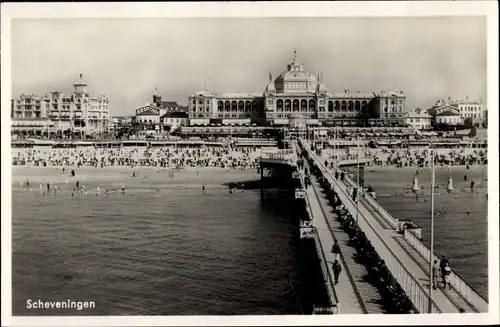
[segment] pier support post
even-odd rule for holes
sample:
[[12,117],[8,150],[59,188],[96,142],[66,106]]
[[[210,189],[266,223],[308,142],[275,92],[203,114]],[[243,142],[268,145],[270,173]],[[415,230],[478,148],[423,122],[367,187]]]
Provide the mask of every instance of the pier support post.
[[263,176],[264,178],[263,169],[264,169],[262,165],[260,165],[261,182],[260,184],[261,198],[262,202],[264,199],[264,180]]

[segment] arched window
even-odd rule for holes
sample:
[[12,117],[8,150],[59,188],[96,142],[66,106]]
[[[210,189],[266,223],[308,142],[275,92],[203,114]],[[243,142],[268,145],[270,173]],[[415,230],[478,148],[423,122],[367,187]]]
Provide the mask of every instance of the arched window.
[[237,103],[236,101],[232,101],[231,104],[231,111],[237,111]]
[[309,101],[309,112],[314,112],[316,108],[316,101],[312,99],[310,100]]
[[340,103],[339,101],[335,101],[334,104],[334,110],[335,112],[339,112],[340,110]]
[[306,112],[307,110],[307,100],[303,99],[302,101],[301,99],[301,111]]
[[293,111],[295,112],[299,111],[299,100],[295,99],[294,101],[293,99]]
[[353,101],[349,101],[348,104],[348,111],[350,112],[354,111],[354,105]]
[[342,101],[341,104],[341,111],[343,112],[347,111],[347,105],[346,101]]
[[225,101],[225,105],[224,103],[225,107],[225,111],[228,112],[230,111],[230,103],[229,101]]
[[238,111],[244,111],[244,103],[243,101],[239,101],[238,104]]
[[334,105],[333,101],[328,101],[328,112],[333,112],[334,110]]
[[252,112],[257,112],[257,107],[258,109],[257,103],[256,99],[255,101],[254,99],[252,102]]
[[246,101],[245,104],[245,112],[250,112],[251,110],[251,103],[250,101]]
[[359,113],[361,108],[360,102],[359,101],[355,101],[355,111]]
[[286,101],[285,99],[285,110],[286,112],[290,112],[291,110],[291,102],[288,98]]
[[224,105],[222,101],[218,101],[218,111],[223,111],[223,107]]
[[279,99],[277,101],[277,111],[283,111],[283,100]]

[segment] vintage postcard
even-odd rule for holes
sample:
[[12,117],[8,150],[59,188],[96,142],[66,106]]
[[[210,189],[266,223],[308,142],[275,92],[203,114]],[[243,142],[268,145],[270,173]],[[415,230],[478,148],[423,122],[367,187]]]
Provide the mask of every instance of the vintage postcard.
[[400,2],[142,3],[3,3],[1,8],[2,154],[2,326],[126,326],[205,325],[490,324],[499,323],[498,270],[498,18],[496,1]]

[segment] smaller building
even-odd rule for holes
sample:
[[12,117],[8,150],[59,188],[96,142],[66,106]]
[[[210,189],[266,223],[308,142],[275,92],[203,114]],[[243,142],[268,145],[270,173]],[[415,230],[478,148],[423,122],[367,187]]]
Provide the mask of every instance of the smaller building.
[[114,116],[110,118],[110,119],[108,131],[112,133],[117,131],[123,128],[131,128],[132,122],[132,116]]
[[163,101],[162,96],[158,94],[158,89],[156,87],[152,97],[154,102],[136,108],[132,124],[136,131],[147,131],[148,133],[155,132],[169,131],[178,127],[179,126],[188,126],[188,114],[186,108],[173,101]]
[[187,112],[179,111],[172,111],[166,113],[160,117],[160,126],[161,124],[163,130],[166,131],[172,131],[176,129],[181,126],[188,126],[189,124],[189,115]]
[[416,108],[408,113],[406,118],[405,119],[405,123],[410,126],[416,129],[421,130],[428,130],[432,128],[432,116],[425,110],[420,108]]
[[428,110],[428,114],[432,116],[433,125],[447,125],[452,126],[463,125],[464,120],[461,116],[459,108],[456,104],[450,104],[443,100],[439,100],[433,107]]
[[475,101],[469,100],[468,95],[462,100],[457,100],[451,101],[451,97],[447,99],[449,99],[450,103],[456,105],[459,110],[461,119],[471,118],[474,123],[481,123],[485,121],[486,115],[486,109],[482,102],[482,99]]
[[132,124],[135,130],[140,131],[155,131],[160,132],[160,110],[155,106],[147,104],[136,109],[135,112],[135,116]]

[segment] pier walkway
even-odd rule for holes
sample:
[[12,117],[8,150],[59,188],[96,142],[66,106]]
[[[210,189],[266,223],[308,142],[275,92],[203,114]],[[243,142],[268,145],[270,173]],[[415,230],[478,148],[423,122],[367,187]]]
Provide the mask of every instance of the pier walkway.
[[327,199],[315,177],[311,175],[311,180],[312,186],[307,188],[306,193],[310,204],[315,227],[322,244],[325,244],[325,251],[329,261],[333,262],[335,256],[330,252],[335,240],[337,240],[341,250],[340,260],[343,270],[339,279],[339,283],[335,285],[335,289],[342,305],[341,308],[341,313],[354,314],[364,313],[373,314],[385,313],[378,290],[364,279],[367,274],[365,266],[355,260],[356,256],[356,250],[348,244],[349,239],[348,235],[344,232],[340,223],[336,218],[336,214],[333,213]]
[[[313,220],[318,239],[325,257],[327,261],[326,266],[331,276],[333,276],[332,264],[335,259],[334,255],[331,251],[335,239],[329,227],[326,216],[327,214],[323,209],[317,196],[314,187],[308,187],[305,191],[310,210],[311,217]],[[350,267],[341,256],[340,262],[342,267],[342,271],[339,277],[339,283],[333,286],[337,298],[341,306],[339,309],[340,313],[345,314],[359,314],[368,313],[365,308],[364,304],[360,301],[358,291],[352,284],[349,277],[350,272],[349,271]],[[323,260],[321,255],[319,260]]]
[[[488,312],[488,303],[472,290],[464,281],[461,281],[460,277],[454,273],[450,277],[450,281],[452,285],[452,289],[440,289],[456,307],[465,309],[468,312]],[[423,247],[420,240],[415,239],[408,231],[404,231],[403,234],[395,233],[391,233],[393,238],[418,265],[428,275],[430,270],[429,263],[429,253],[427,248],[427,253],[418,247]],[[394,218],[388,214],[385,209],[368,195],[363,192],[360,198],[360,202],[364,205],[381,225],[385,225],[385,229],[391,229],[391,225],[394,224]],[[355,187],[356,183],[347,176],[344,181],[346,185],[350,185],[351,187]],[[439,289],[442,284],[441,277],[436,280]],[[435,259],[439,261],[439,259],[436,255]]]
[[[423,248],[416,251],[416,247],[411,245],[407,240],[410,236],[403,236],[398,232],[397,227],[389,223],[396,220],[392,217],[382,217],[382,213],[387,216],[387,212],[383,211],[379,212],[363,200],[359,202],[359,209],[358,224],[372,244],[379,255],[385,262],[388,268],[401,285],[410,298],[417,309],[421,313],[427,313],[430,294],[428,268],[425,268],[427,261],[420,253],[424,253]],[[459,288],[455,288],[455,292],[461,291],[460,297],[453,296],[453,291],[449,292],[439,288],[433,291],[431,303],[432,312],[458,313],[462,307],[468,312],[488,312],[488,303],[472,293],[470,289],[465,290],[464,283],[460,283]],[[331,171],[324,166],[322,160],[313,152],[305,141],[300,141],[323,174],[330,182],[342,202],[354,218],[356,215],[356,204],[348,193],[346,184],[335,179]],[[470,295],[464,296],[465,291]]]

